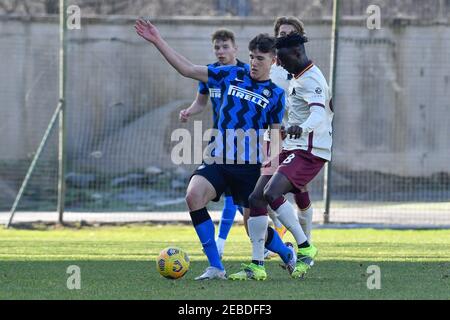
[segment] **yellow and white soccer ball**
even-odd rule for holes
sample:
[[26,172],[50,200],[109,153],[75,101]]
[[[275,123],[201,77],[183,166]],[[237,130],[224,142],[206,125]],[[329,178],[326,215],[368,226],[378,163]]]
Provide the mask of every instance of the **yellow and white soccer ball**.
[[188,256],[184,251],[179,248],[175,247],[168,247],[161,251],[159,255],[156,260],[156,267],[159,273],[164,277],[170,279],[177,279],[183,277],[189,269],[190,265],[190,260]]

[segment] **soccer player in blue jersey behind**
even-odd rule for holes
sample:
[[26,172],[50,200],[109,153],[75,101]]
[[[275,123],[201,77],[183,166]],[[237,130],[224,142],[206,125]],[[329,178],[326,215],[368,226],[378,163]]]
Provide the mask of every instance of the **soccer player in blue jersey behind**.
[[[270,68],[276,59],[275,38],[262,34],[254,38],[249,44],[251,72],[236,66],[213,67],[195,65],[171,48],[161,36],[156,27],[148,21],[139,18],[135,25],[136,33],[153,44],[165,58],[181,75],[207,83],[211,86],[220,86],[227,96],[223,98],[218,117],[218,130],[220,134],[216,139],[215,159],[221,159],[225,162],[204,163],[194,173],[189,183],[186,198],[192,221],[210,265],[196,280],[226,279],[226,274],[214,239],[215,227],[205,206],[212,200],[217,201],[228,186],[229,187],[235,204],[244,206],[246,218],[249,212],[249,204],[248,199],[253,190],[260,175],[261,164],[263,155],[259,147],[262,143],[252,141],[246,135],[242,140],[236,132],[240,130],[244,132],[264,131],[267,127],[278,131],[283,117],[285,101],[284,90],[272,83],[269,76]],[[257,213],[252,217],[248,218],[247,227],[252,244],[265,242],[265,233],[260,237],[262,228],[267,229],[267,222],[257,218]],[[286,264],[295,258],[291,248],[286,247],[276,233],[271,240],[271,251],[278,252]],[[253,250],[252,261],[254,265],[264,265],[264,252],[260,250]],[[256,140],[263,139],[258,135]],[[251,148],[254,144],[258,148]]]
[[[204,82],[199,82],[197,95],[196,98],[189,108],[181,110],[179,117],[182,122],[186,122],[191,116],[201,113],[205,110],[209,97],[211,102],[213,114],[213,128],[218,130],[218,118],[223,94],[220,87],[209,86]],[[208,65],[213,67],[226,66],[237,66],[249,70],[249,65],[237,59],[237,46],[235,42],[235,37],[232,31],[225,29],[220,29],[215,31],[212,35],[213,50],[218,62]],[[223,254],[226,240],[235,218],[237,209],[243,215],[243,208],[234,204],[230,189],[225,189],[224,205],[216,239],[216,244],[221,257]]]

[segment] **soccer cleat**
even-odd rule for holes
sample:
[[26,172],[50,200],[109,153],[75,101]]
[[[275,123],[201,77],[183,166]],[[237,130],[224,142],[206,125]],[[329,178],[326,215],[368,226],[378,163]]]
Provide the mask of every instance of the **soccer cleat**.
[[242,264],[242,269],[240,272],[233,274],[228,277],[228,279],[233,280],[253,280],[262,281],[266,280],[267,276],[264,266],[259,266],[253,263],[249,263],[251,264]]
[[266,248],[264,250],[264,258],[265,260],[269,260],[273,257],[277,256],[277,254],[271,251]]
[[287,270],[289,273],[291,275],[296,265],[297,259],[297,253],[295,252],[294,245],[290,242],[286,242],[285,245],[292,251],[292,255],[291,258],[288,263],[280,263],[279,266],[283,269]]
[[294,248],[293,244],[289,242],[285,242],[286,246],[291,250],[292,254],[291,258],[288,263],[284,264],[285,269],[289,272],[289,273],[291,276],[296,266],[297,259],[297,255]]
[[215,267],[209,266],[211,267],[206,268],[205,272],[201,275],[195,278],[195,280],[210,280],[214,279],[225,280],[227,279],[225,271],[217,268]]
[[313,245],[311,244],[309,247],[305,248],[299,248],[297,256],[297,260],[296,265],[291,275],[294,278],[303,278],[304,276],[314,263],[313,264],[313,260],[316,256],[318,252],[317,248]]

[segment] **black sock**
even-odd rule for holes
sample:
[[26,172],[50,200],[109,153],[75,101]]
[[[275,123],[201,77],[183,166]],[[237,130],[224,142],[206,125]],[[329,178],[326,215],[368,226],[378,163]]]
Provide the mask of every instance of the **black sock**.
[[206,208],[207,207],[194,211],[191,211],[190,214],[192,222],[194,226],[194,227],[210,219],[212,219],[211,218]]
[[265,243],[266,248],[268,244],[270,244],[274,236],[274,232],[273,228],[269,227],[268,228],[268,233],[266,242]]
[[310,246],[309,242],[307,241],[305,241],[305,242],[299,245],[298,246],[299,249],[304,248],[306,248]]
[[264,261],[262,261],[252,260],[252,263],[259,266],[264,266]]

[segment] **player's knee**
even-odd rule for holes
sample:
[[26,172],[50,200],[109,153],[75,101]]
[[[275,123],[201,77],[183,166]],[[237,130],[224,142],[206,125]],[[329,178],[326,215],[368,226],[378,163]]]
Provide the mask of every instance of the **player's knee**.
[[251,208],[255,208],[260,207],[265,205],[260,203],[262,202],[265,202],[264,198],[263,198],[255,193],[252,193],[249,197],[249,204]]
[[282,196],[283,195],[270,188],[265,190],[264,191],[264,199],[270,204],[274,203],[276,200]]
[[185,200],[187,205],[190,210],[195,210],[201,208],[203,208],[206,204],[204,198],[204,194],[195,189],[191,190],[190,189],[186,195]]

